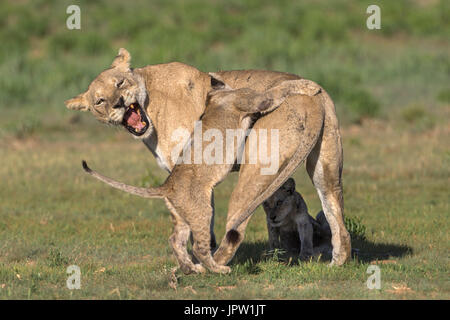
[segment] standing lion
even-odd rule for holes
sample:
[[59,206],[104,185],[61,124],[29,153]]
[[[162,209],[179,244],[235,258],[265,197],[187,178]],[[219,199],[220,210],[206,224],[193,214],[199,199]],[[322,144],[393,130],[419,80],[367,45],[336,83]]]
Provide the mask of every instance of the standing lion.
[[[219,265],[226,265],[232,258],[244,238],[245,229],[254,210],[278,189],[294,172],[299,165],[306,161],[306,169],[319,195],[326,218],[331,228],[333,252],[331,264],[340,265],[349,259],[351,250],[350,236],[344,225],[343,212],[342,168],[343,162],[342,143],[334,103],[323,88],[319,94],[312,96],[298,94],[287,97],[278,108],[260,117],[251,125],[260,140],[260,132],[276,129],[279,135],[278,171],[272,174],[264,175],[259,172],[268,165],[259,159],[255,164],[250,161],[249,142],[245,141],[245,152],[242,163],[235,166],[239,171],[239,179],[229,201],[226,229],[227,233],[214,254],[214,260]],[[210,74],[202,72],[195,68],[178,62],[135,68],[130,67],[131,55],[124,49],[120,49],[110,68],[100,73],[89,86],[87,91],[65,102],[69,109],[91,112],[101,122],[122,126],[136,138],[142,140],[154,155],[161,167],[170,172],[175,168],[176,160],[170,155],[177,142],[172,139],[173,132],[181,127],[192,134],[195,121],[200,119],[205,110],[208,93],[224,84],[232,89],[249,88],[257,92],[263,92],[287,80],[301,79],[301,77],[286,73],[256,70],[224,71]],[[213,195],[208,201],[214,213]],[[268,146],[269,159],[272,149]]]

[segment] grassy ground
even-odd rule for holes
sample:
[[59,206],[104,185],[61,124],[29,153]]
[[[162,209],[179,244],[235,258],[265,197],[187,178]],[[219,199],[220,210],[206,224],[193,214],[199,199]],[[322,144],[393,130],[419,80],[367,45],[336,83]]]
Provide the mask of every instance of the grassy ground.
[[[65,8],[74,2],[7,1],[0,3],[0,74],[0,159],[0,298],[165,299],[344,298],[449,299],[449,224],[450,140],[449,43],[448,4],[444,1],[379,1],[382,12],[382,30],[369,32],[365,27],[367,1],[276,1],[192,1],[155,1],[144,7],[144,0],[125,7],[122,1],[96,2],[81,1],[82,31],[70,31],[65,28]],[[108,188],[83,174],[79,160],[86,159],[103,172],[133,184],[158,184],[166,177],[145,147],[121,131],[99,125],[88,115],[79,115],[64,108],[62,101],[81,92],[98,72],[107,67],[120,45],[130,50],[135,66],[178,60],[194,65],[205,71],[240,68],[261,68],[293,72],[317,81],[330,91],[337,104],[344,140],[344,182],[346,215],[366,228],[365,238],[353,241],[360,254],[342,268],[328,268],[326,262],[316,261],[298,264],[276,259],[267,254],[267,234],[263,212],[258,208],[248,228],[247,239],[232,262],[232,275],[178,275],[177,291],[168,286],[170,270],[176,264],[167,242],[172,229],[169,215],[162,201],[140,199]],[[216,235],[223,237],[227,202],[237,176],[233,173],[216,190]],[[301,167],[295,175],[298,190],[303,194],[313,215],[320,210],[319,199]],[[367,290],[367,266],[376,262],[381,270],[382,289]],[[70,264],[81,267],[81,290],[68,290],[66,269]]]

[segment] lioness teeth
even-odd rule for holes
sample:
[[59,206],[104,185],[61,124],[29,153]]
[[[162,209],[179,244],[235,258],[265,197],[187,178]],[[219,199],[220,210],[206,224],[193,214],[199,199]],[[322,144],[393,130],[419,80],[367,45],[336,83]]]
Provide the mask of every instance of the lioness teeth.
[[134,109],[134,104],[132,104],[131,103],[130,108]]
[[147,124],[143,121],[140,123],[145,126]]

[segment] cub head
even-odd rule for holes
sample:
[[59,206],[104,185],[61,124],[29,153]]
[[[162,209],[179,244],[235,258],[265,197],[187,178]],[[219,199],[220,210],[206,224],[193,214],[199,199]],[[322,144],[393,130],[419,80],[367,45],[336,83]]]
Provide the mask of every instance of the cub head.
[[87,91],[69,100],[65,101],[67,108],[74,110],[85,111],[89,111],[100,121],[104,123],[122,126],[136,137],[144,138],[150,135],[153,130],[153,126],[146,112],[146,107],[148,104],[148,96],[145,85],[144,79],[130,68],[131,55],[122,47],[112,63],[110,68],[100,73],[92,82],[89,86]]
[[282,225],[287,216],[293,211],[297,209],[298,205],[298,197],[295,190],[295,182],[293,178],[289,178],[274,194],[265,201],[264,200],[263,206],[267,216],[267,220],[272,226],[277,227]]

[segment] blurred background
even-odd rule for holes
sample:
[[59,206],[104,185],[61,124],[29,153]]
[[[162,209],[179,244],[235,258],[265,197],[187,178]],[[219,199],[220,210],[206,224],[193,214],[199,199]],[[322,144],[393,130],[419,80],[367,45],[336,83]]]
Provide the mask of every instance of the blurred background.
[[[5,109],[9,117],[3,116],[0,123],[6,130],[37,130],[58,116],[65,118],[71,115],[64,108],[63,101],[81,92],[99,72],[108,67],[120,47],[126,47],[132,54],[132,64],[136,67],[173,61],[184,62],[205,71],[258,68],[295,73],[318,82],[328,90],[336,102],[341,121],[345,124],[361,122],[365,117],[382,117],[409,122],[418,121],[431,125],[439,119],[439,109],[450,101],[449,72],[450,2],[443,0],[349,1],[294,1],[290,0],[270,1],[180,1],[63,1],[2,1],[0,5],[0,108]],[[373,3],[381,7],[381,30],[369,30],[366,26],[366,8]],[[72,4],[80,5],[81,12],[81,30],[68,30],[66,8]]]
[[[448,265],[450,213],[448,193],[450,175],[450,0],[245,0],[192,0],[87,1],[1,0],[0,8],[0,298],[227,298],[231,299],[278,298],[434,298],[449,299]],[[344,143],[344,188],[346,223],[359,254],[345,268],[332,270],[317,262],[292,266],[271,258],[267,251],[267,232],[263,210],[258,209],[249,225],[246,239],[233,263],[233,273],[226,277],[211,274],[180,278],[180,291],[168,288],[166,272],[176,265],[167,242],[172,226],[163,201],[150,201],[119,192],[93,180],[82,172],[80,161],[85,158],[94,168],[129,184],[148,186],[162,183],[167,174],[157,166],[153,156],[124,130],[99,124],[90,114],[67,110],[64,101],[86,90],[88,85],[100,72],[109,67],[120,46],[128,49],[132,56],[132,67],[176,61],[184,62],[206,72],[236,69],[266,69],[294,73],[317,82],[328,91],[336,104]],[[215,191],[217,239],[221,239],[224,231],[228,200],[238,176],[234,172]],[[296,173],[297,190],[302,193],[313,216],[321,209],[319,199],[302,167]],[[369,291],[365,286],[367,265],[373,263],[383,264],[383,289]],[[82,290],[67,291],[65,267],[70,264],[80,265],[83,273]],[[77,4],[81,10],[81,30],[69,30],[66,25],[68,5]],[[368,5],[377,4],[381,10],[381,29],[369,30],[366,25]]]

